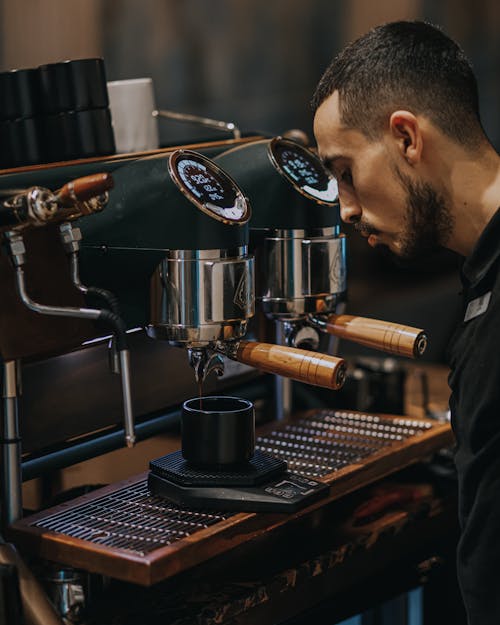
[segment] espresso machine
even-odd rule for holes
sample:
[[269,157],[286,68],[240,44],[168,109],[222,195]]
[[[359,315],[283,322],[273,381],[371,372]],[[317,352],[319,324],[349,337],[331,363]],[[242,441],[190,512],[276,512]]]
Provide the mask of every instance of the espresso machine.
[[[427,338],[423,330],[388,322],[343,314],[347,295],[346,268],[346,237],[341,233],[337,182],[314,152],[296,141],[287,138],[275,137],[232,148],[216,157],[216,162],[235,178],[252,202],[253,211],[250,223],[251,247],[256,259],[256,297],[261,310],[267,318],[275,322],[277,342],[289,346],[336,352],[336,344],[324,339],[330,336],[352,340],[369,347],[412,358],[421,356],[426,349]],[[283,417],[291,413],[291,386],[289,380],[277,379],[278,416]]]
[[[297,380],[334,389],[341,388],[345,377],[345,365],[342,359],[284,346],[243,340],[250,319],[254,313],[254,258],[248,254],[248,224],[251,214],[250,204],[234,181],[214,162],[197,152],[180,149],[166,155],[151,156],[122,167],[114,172],[115,186],[106,211],[80,224],[83,235],[81,272],[83,279],[113,291],[117,295],[128,326],[146,326],[149,337],[185,348],[202,393],[202,383],[211,372],[223,374],[225,358]],[[183,428],[183,454],[176,452],[151,464],[150,489],[181,503],[231,509],[293,509],[324,492],[324,486],[311,480],[304,486],[300,476],[287,475],[288,490],[278,489],[268,483],[272,477],[282,483],[287,464],[261,452],[207,461],[189,457],[187,434]],[[227,418],[224,397],[213,407],[199,412],[224,413],[216,426],[222,438],[228,434]],[[210,438],[210,432],[203,436],[204,424],[211,418],[205,414],[198,431],[191,429],[190,437]],[[242,436],[253,445],[254,429],[252,424]],[[201,398],[204,408],[212,402],[211,398]],[[239,436],[233,436],[233,445],[239,445]]]

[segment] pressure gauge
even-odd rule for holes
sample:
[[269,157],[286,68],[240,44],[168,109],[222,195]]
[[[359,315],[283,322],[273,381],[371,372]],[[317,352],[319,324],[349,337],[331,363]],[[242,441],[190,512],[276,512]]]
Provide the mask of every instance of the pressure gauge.
[[269,143],[269,155],[273,164],[280,173],[287,178],[300,193],[322,204],[333,204],[338,202],[338,189],[337,182],[333,176],[323,165],[320,159],[309,150],[291,140],[276,137]]
[[169,171],[172,179],[182,192],[202,211],[212,217],[227,224],[243,224],[249,220],[251,212],[248,200],[230,176],[211,160],[196,152],[187,150],[177,150],[169,157]]

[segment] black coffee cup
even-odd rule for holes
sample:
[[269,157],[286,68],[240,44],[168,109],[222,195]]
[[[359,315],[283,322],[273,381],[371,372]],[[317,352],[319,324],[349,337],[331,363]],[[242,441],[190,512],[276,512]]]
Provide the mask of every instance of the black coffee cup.
[[216,467],[242,464],[248,462],[254,454],[255,448],[255,427],[254,408],[252,402],[241,398],[220,396],[200,397],[185,401],[182,408],[182,457],[194,466],[207,467]]

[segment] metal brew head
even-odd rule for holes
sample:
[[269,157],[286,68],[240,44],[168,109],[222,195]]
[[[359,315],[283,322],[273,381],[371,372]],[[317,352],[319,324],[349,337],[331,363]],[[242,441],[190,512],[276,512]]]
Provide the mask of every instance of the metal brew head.
[[346,260],[345,239],[341,234],[337,184],[334,178],[313,152],[292,140],[277,137],[273,139],[253,143],[230,150],[217,157],[216,162],[232,175],[251,200],[253,212],[250,223],[252,248],[256,256],[257,298],[264,313],[270,318],[286,320],[301,319],[310,314],[333,312],[345,297],[346,285]]
[[97,224],[86,223],[82,229],[86,248],[93,261],[86,265],[98,276],[108,277],[108,289],[114,287],[125,311],[131,310],[129,325],[145,325],[150,336],[188,347],[205,346],[215,341],[239,338],[245,333],[247,321],[254,313],[254,291],[253,258],[248,255],[248,224],[250,209],[248,201],[234,181],[218,166],[201,154],[187,150],[177,150],[168,156],[156,156],[138,160],[117,170],[114,175],[115,184],[106,213],[97,216]]

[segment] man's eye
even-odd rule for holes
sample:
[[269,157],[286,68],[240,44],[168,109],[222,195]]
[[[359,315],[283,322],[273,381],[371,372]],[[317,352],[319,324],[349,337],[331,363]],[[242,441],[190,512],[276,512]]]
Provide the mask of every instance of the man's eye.
[[340,175],[340,181],[341,181],[352,186],[353,184],[353,180],[352,173],[350,169],[345,169]]

